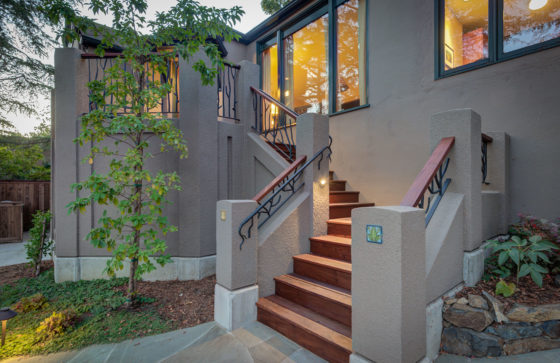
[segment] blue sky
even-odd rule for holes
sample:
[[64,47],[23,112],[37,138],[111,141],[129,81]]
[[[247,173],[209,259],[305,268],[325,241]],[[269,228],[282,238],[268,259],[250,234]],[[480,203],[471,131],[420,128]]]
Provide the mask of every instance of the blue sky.
[[[245,33],[267,18],[267,15],[262,12],[260,5],[260,0],[237,0],[233,1],[223,0],[196,0],[203,5],[224,8],[229,8],[235,5],[241,6],[245,12],[241,22],[234,27],[241,32]],[[50,115],[50,99],[39,99],[37,103],[37,109],[45,116],[37,118],[30,118],[23,115],[15,114],[9,115],[8,117],[20,132],[25,133],[32,131],[34,127],[40,123],[40,120]],[[175,4],[177,0],[147,0],[149,5],[147,13],[147,18],[152,18],[157,11],[165,11]],[[107,17],[98,17],[97,21],[107,25],[111,25],[111,19]],[[52,63],[54,59],[54,50],[47,61]],[[92,17],[94,15],[85,8],[83,13]]]

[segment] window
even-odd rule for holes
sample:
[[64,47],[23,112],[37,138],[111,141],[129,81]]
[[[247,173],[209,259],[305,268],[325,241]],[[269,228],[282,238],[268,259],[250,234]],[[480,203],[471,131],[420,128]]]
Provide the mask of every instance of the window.
[[353,109],[367,104],[366,79],[366,0],[334,0],[330,2],[319,2],[312,11],[306,13],[283,29],[259,44],[261,50],[259,58],[262,71],[261,81],[263,90],[300,114],[308,112],[327,114]]
[[436,71],[438,76],[450,75],[501,61],[560,44],[560,0],[437,0],[436,5],[438,10],[437,33],[437,42]]

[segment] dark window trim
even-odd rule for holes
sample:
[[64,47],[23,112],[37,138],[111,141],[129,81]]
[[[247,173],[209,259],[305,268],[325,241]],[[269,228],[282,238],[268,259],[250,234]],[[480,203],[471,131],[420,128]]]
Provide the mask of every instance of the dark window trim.
[[[368,10],[368,4],[369,0],[364,0],[366,14],[365,25],[365,45],[366,49],[365,54],[365,83],[365,104],[346,110],[335,111],[336,103],[336,91],[337,87],[336,66],[337,59],[336,46],[336,11],[338,7],[350,0],[324,0],[316,3],[294,19],[256,41],[257,59],[257,64],[262,67],[262,52],[267,48],[277,43],[278,59],[278,67],[279,75],[278,79],[281,98],[280,102],[284,102],[284,73],[283,44],[284,38],[298,31],[328,13],[328,42],[327,46],[328,50],[328,76],[329,90],[328,97],[329,105],[328,116],[333,116],[369,107],[368,94],[369,70],[369,54],[367,50],[369,37],[368,30],[369,17]],[[260,86],[262,89],[262,69],[259,78]]]
[[445,0],[435,0],[434,12],[435,28],[434,34],[435,38],[434,46],[435,68],[435,80],[452,76],[491,65],[496,64],[555,47],[560,46],[560,38],[553,39],[540,43],[532,45],[510,52],[503,53],[503,0],[489,0],[488,49],[488,58],[469,64],[445,71],[443,59],[444,22],[445,10]]

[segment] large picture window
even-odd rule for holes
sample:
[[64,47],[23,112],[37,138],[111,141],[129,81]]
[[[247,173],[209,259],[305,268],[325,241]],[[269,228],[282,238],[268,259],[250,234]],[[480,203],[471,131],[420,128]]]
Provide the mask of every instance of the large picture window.
[[436,6],[438,11],[437,32],[437,45],[436,70],[438,76],[445,76],[491,64],[560,44],[560,0],[436,0]]
[[261,80],[263,90],[287,105],[299,114],[310,112],[328,114],[355,109],[367,105],[366,78],[366,0],[337,1],[319,3],[314,11],[295,21],[260,44],[260,53],[259,57],[262,73]]

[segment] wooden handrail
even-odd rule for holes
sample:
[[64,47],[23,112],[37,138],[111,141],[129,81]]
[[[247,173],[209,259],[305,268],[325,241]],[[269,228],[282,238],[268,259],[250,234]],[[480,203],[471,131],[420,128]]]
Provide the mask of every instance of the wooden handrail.
[[273,97],[265,92],[259,89],[257,89],[251,86],[250,89],[270,102],[274,104],[281,109],[289,116],[293,118],[297,118],[299,116],[296,112],[292,110],[282,103],[277,100]]
[[424,194],[440,167],[442,165],[455,142],[455,137],[447,137],[441,139],[441,140],[434,150],[432,154],[414,181],[412,185],[401,202],[401,206],[405,206],[416,207],[422,198]]
[[297,167],[305,163],[307,158],[305,155],[303,155],[295,160],[295,161],[272,181],[256,195],[253,199],[254,200],[259,203],[276,187],[294,171],[295,171]]
[[488,135],[484,133],[481,134],[482,140],[482,142],[489,143],[491,143],[493,140],[493,138]]

